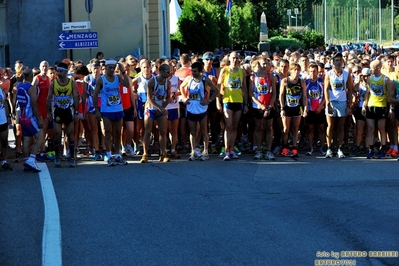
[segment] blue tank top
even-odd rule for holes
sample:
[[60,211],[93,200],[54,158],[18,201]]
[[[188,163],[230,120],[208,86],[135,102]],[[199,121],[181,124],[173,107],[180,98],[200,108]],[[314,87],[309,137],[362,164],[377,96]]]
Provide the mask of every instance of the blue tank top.
[[309,78],[305,80],[306,84],[306,88],[308,100],[308,107],[309,111],[316,111],[322,101],[323,101],[324,95],[323,87],[321,83],[318,79],[314,82],[312,82],[310,78]]
[[105,77],[106,76],[101,76],[103,83],[103,87],[101,93],[101,112],[118,112],[123,111],[119,86],[119,80],[118,76],[114,74],[114,80],[113,82],[109,82]]
[[31,105],[31,100],[29,95],[28,92],[31,86],[32,86],[31,83],[22,83],[22,82],[17,85],[17,94],[16,99],[17,107],[20,111],[20,119],[23,120],[27,120],[33,117],[33,111]]

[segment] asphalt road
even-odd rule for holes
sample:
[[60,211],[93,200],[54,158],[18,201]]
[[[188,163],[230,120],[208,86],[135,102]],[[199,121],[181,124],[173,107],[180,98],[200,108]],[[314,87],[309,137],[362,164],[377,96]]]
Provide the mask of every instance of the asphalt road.
[[[244,155],[238,160],[224,162],[215,155],[206,162],[189,162],[187,154],[180,160],[175,160],[169,163],[159,163],[154,156],[148,164],[138,164],[138,157],[129,160],[128,166],[107,167],[104,162],[78,161],[78,166],[71,170],[65,161],[63,167],[55,169],[52,163],[47,163],[54,187],[60,214],[62,265],[296,265],[315,265],[319,259],[334,259],[331,252],[338,252],[340,260],[345,259],[357,265],[399,265],[397,253],[399,249],[399,162],[393,159],[369,160],[362,158],[329,159],[303,156],[296,161],[289,158],[278,157],[276,161],[254,161],[250,155]],[[14,172],[0,172],[0,265],[42,265],[42,246],[44,207],[39,174],[22,172],[22,165],[13,164]],[[366,258],[354,253],[343,259],[341,251],[366,251]],[[396,251],[396,253],[380,253],[383,257],[370,257],[368,251]]]

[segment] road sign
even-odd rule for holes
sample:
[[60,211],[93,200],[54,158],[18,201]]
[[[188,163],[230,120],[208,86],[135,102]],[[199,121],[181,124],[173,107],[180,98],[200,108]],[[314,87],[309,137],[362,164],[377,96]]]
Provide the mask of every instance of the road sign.
[[291,9],[287,9],[287,15],[290,16],[291,14]]
[[299,12],[298,8],[294,8],[294,14],[297,14],[295,15],[299,14]]
[[59,33],[58,36],[58,46],[59,50],[72,49],[81,49],[98,48],[98,37],[97,32],[81,32],[77,33]]
[[64,31],[81,30],[89,29],[91,28],[91,24],[90,21],[83,21],[79,22],[66,22],[62,23],[62,30]]

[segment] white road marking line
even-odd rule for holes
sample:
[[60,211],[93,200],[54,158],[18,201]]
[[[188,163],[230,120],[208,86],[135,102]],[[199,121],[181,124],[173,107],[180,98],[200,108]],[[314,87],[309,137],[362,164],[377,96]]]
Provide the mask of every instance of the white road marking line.
[[44,203],[44,223],[42,243],[42,266],[57,266],[62,265],[61,233],[60,221],[58,204],[53,185],[46,163],[40,163],[39,166],[41,170],[39,174],[43,197]]

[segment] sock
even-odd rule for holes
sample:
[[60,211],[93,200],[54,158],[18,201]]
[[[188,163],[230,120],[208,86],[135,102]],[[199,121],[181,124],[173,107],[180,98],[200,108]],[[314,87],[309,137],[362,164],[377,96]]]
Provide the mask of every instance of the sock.
[[75,144],[74,140],[70,140],[69,143],[69,149],[71,158],[74,158],[75,156]]
[[107,151],[106,153],[108,158],[111,158],[112,156],[112,155],[111,151]]

